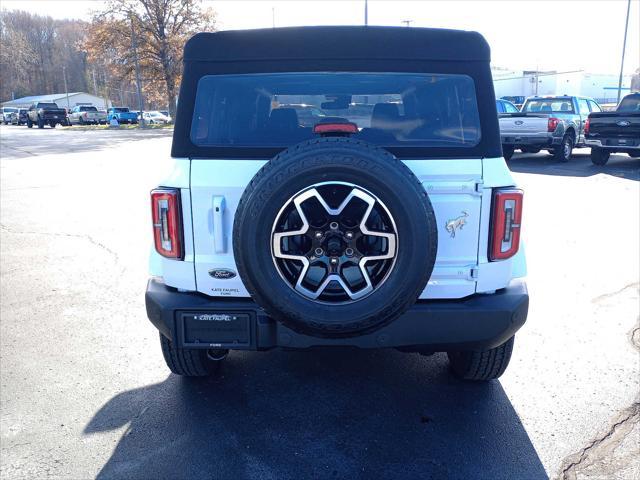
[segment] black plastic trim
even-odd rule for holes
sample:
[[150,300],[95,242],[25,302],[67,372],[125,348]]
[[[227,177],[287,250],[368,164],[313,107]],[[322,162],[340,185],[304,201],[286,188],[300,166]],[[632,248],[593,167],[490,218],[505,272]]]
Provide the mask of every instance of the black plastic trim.
[[[183,334],[178,318],[184,312],[238,313],[249,314],[251,318],[249,342],[245,344],[215,344],[216,348],[225,348],[243,350],[265,350],[278,347],[301,349],[322,346],[347,346],[363,348],[404,347],[419,347],[426,350],[441,351],[488,349],[500,345],[514,335],[527,319],[529,297],[525,282],[516,279],[508,287],[493,294],[477,294],[463,299],[419,301],[398,319],[381,329],[358,337],[331,339],[314,337],[297,333],[270,318],[250,299],[213,298],[197,293],[179,292],[156,279],[151,279],[148,284],[145,298],[148,318],[163,335],[182,346]],[[201,348],[211,348],[209,344],[202,344]]]

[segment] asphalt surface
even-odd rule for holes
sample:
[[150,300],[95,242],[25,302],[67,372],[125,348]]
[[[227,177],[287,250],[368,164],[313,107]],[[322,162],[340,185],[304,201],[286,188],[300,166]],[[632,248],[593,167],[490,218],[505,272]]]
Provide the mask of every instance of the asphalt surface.
[[392,350],[231,353],[218,379],[195,381],[170,375],[162,360],[157,333],[146,319],[143,300],[151,228],[148,212],[148,192],[167,165],[172,132],[44,130],[0,127],[0,254],[1,258],[0,367],[0,477],[5,478],[382,478],[529,479],[548,478],[638,478],[640,474],[640,329],[639,324],[640,162],[618,154],[604,167],[595,167],[582,149],[569,164],[556,164],[547,154],[515,155],[510,164],[526,193],[523,233],[528,256],[531,303],[528,324],[517,334],[513,362],[501,380],[479,385],[457,381],[449,375],[444,354],[427,357]]

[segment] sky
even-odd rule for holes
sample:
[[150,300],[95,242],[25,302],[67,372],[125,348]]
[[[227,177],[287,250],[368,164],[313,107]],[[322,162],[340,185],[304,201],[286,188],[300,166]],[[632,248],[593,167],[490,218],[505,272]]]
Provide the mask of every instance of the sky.
[[[407,20],[411,26],[461,29],[478,31],[484,35],[492,49],[492,62],[494,66],[516,70],[533,69],[562,71],[583,70],[590,73],[618,74],[620,68],[627,0],[385,0],[368,0],[368,19],[370,25],[404,26]],[[364,21],[364,0],[203,0],[204,4],[217,12],[218,29],[237,29],[264,28],[277,27],[311,25],[362,25]],[[99,0],[2,0],[0,4],[4,9],[20,9],[57,18],[91,19],[91,10],[99,10],[104,3]],[[625,60],[625,73],[630,74],[640,67],[640,0],[632,0]]]

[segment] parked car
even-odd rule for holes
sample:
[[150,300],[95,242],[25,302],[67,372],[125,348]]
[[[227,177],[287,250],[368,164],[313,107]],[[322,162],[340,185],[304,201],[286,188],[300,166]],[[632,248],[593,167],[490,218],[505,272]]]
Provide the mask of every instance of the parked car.
[[594,100],[586,97],[568,96],[528,97],[519,113],[502,113],[499,120],[501,137],[504,156],[508,161],[512,156],[515,149],[520,149],[525,152],[536,153],[543,149],[548,150],[558,161],[567,162],[571,157],[573,149],[585,147],[584,128],[587,118],[591,112],[600,112],[601,108]]
[[527,98],[524,96],[503,96],[499,99],[504,100],[505,100],[513,104],[519,111]]
[[146,123],[151,124],[168,124],[171,122],[171,118],[164,115],[158,111],[144,111],[143,114],[143,118]]
[[498,113],[498,114],[503,113],[518,113],[519,109],[511,102],[507,100],[502,99],[498,99],[497,101],[496,99],[496,106]]
[[27,120],[27,111],[29,111],[25,108],[19,108],[17,112],[12,112],[10,115],[10,123],[14,125],[18,125],[18,126],[26,124]]
[[32,128],[34,124],[41,129],[48,124],[51,128],[55,128],[57,124],[66,124],[66,110],[59,107],[56,103],[50,102],[35,102],[29,108],[27,114],[27,124],[28,128]]
[[11,114],[17,112],[18,109],[13,107],[2,107],[0,110],[0,123],[4,123],[6,125],[10,124],[9,123]]
[[100,111],[94,106],[81,105],[75,107],[69,112],[68,119],[70,125],[77,124],[81,125],[90,124],[107,124],[107,113],[104,111]]
[[107,122],[110,123],[113,119],[117,120],[120,124],[138,124],[138,117],[135,112],[130,111],[128,107],[113,107],[108,109],[107,114]]
[[[393,348],[425,354],[446,350],[454,375],[479,382],[500,377],[510,360],[516,331],[525,323],[528,307],[524,251],[519,249],[523,195],[514,182],[501,153],[499,127],[491,77],[489,46],[479,33],[423,28],[363,27],[306,27],[197,34],[185,44],[183,73],[168,175],[151,194],[153,238],[146,302],[148,318],[159,331],[161,349],[168,368],[177,375],[200,376],[212,374],[230,350],[305,349],[315,347]],[[312,105],[324,114],[314,125],[301,126],[295,108],[281,107],[290,103]],[[368,128],[357,122],[369,104]]]
[[591,161],[597,165],[605,165],[609,159],[611,153],[621,152],[626,153],[633,158],[640,158],[640,93],[632,93],[622,99],[615,112],[594,112],[589,115],[585,129],[586,142],[591,148]]

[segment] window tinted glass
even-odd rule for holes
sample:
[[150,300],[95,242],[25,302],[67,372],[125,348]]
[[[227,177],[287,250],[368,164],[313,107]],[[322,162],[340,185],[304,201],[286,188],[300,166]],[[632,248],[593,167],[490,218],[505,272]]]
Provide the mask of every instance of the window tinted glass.
[[359,131],[353,137],[388,146],[471,147],[476,145],[480,138],[480,124],[473,80],[466,75],[447,75],[392,73],[350,73],[320,72],[316,73],[285,73],[205,76],[199,81],[191,130],[191,141],[200,146],[257,146],[278,147],[287,146],[314,137],[313,126],[322,122],[354,122]]
[[587,115],[591,112],[590,111],[587,100],[583,99],[579,99],[578,101],[580,112],[583,115]]
[[55,103],[47,103],[41,102],[37,104],[37,108],[58,108],[58,105]]
[[129,112],[129,108],[123,107],[116,107],[118,108],[113,108],[113,111],[119,113],[125,113]]
[[598,104],[595,101],[589,100],[589,105],[591,109],[591,112],[601,112],[602,110]]
[[528,100],[524,105],[522,111],[525,112],[552,113],[574,113],[573,104],[570,98],[552,98],[546,99],[536,99]]
[[514,105],[508,102],[504,102],[504,105],[506,113],[518,113],[519,111]]
[[617,111],[622,112],[640,112],[640,97],[636,96],[627,96],[621,101],[617,108]]
[[79,107],[79,110],[83,112],[96,112],[97,110],[98,109],[94,106],[83,106]]

